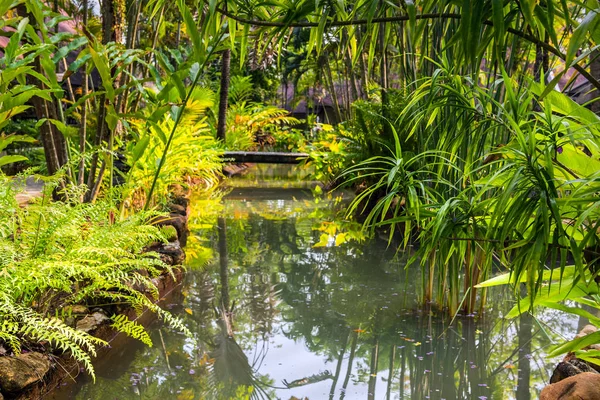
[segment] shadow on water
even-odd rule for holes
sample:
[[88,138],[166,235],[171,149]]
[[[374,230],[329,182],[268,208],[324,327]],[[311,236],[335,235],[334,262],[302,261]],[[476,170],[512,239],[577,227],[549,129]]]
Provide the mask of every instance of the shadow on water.
[[[85,379],[54,394],[56,399],[320,399],[534,399],[546,380],[552,360],[545,360],[543,350],[552,341],[539,330],[570,335],[578,323],[557,312],[545,313],[537,322],[527,315],[513,322],[501,318],[512,305],[513,293],[498,291],[489,293],[490,307],[480,318],[459,316],[452,326],[437,312],[416,303],[418,284],[423,278],[417,268],[406,268],[407,254],[397,254],[385,243],[375,240],[361,243],[339,239],[354,227],[335,217],[344,196],[339,195],[313,200],[309,184],[299,181],[287,170],[264,166],[254,169],[249,176],[228,181],[229,193],[212,199],[194,198],[195,214],[191,221],[194,235],[187,249],[190,259],[181,303],[169,305],[173,313],[183,318],[195,336],[196,342],[159,325],[151,328],[154,348],[132,345],[104,364],[94,384]],[[269,190],[262,190],[261,176],[265,176]]]

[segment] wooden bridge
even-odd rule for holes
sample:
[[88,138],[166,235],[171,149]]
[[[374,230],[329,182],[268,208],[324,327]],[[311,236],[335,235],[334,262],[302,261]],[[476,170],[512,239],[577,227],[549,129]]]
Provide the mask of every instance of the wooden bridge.
[[308,158],[308,153],[296,153],[274,152],[257,152],[235,151],[225,151],[223,157],[224,160],[238,163],[263,163],[286,164],[297,164]]

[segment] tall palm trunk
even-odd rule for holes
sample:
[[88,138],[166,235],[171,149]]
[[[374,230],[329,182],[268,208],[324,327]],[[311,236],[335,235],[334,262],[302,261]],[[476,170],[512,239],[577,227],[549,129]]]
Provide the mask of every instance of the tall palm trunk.
[[[216,135],[217,139],[225,142],[226,138],[226,120],[228,105],[228,101],[230,81],[230,72],[231,52],[229,48],[228,48],[222,52],[220,86],[220,98],[218,112],[217,130]],[[225,3],[225,10],[227,10],[227,3]]]
[[230,80],[230,63],[231,53],[230,49],[225,49],[222,54],[221,72],[220,83],[220,98],[218,111],[217,132],[217,139],[224,141],[226,140],[226,120],[228,104],[228,100]]
[[221,296],[221,301],[223,308],[226,312],[230,311],[230,300],[228,280],[229,279],[227,246],[226,227],[226,221],[224,217],[218,217],[218,245],[220,265]]

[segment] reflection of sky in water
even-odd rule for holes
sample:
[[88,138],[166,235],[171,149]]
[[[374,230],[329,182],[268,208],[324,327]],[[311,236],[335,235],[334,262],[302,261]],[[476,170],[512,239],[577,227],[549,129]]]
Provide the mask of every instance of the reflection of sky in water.
[[[334,398],[340,400],[346,379],[345,399],[369,399],[369,391],[374,391],[374,399],[394,399],[443,399],[464,398],[483,399],[514,399],[521,360],[530,359],[531,373],[528,391],[534,399],[547,380],[556,361],[545,359],[544,350],[559,337],[571,338],[578,329],[579,319],[553,310],[544,310],[532,324],[534,333],[530,352],[519,350],[519,319],[508,321],[501,318],[514,302],[513,294],[506,290],[490,290],[488,308],[483,319],[461,318],[450,328],[441,320],[439,312],[416,311],[415,291],[421,276],[416,268],[404,269],[404,259],[395,259],[385,243],[351,244],[313,248],[321,233],[313,229],[332,217],[330,202],[325,199],[315,204],[309,191],[300,189],[290,173],[261,167],[244,178],[227,182],[233,187],[220,205],[227,227],[229,294],[235,305],[233,320],[234,339],[254,367],[253,377],[269,383],[261,386],[270,396],[287,400],[291,398],[328,399],[336,375]],[[191,222],[204,227],[197,232],[200,243],[214,247],[214,257],[207,267],[191,269],[186,278],[183,306],[174,305],[172,311],[183,318],[200,340],[199,349],[188,339],[165,328],[152,330],[153,349],[135,345],[115,359],[123,368],[100,367],[96,385],[84,382],[78,387],[69,387],[54,398],[103,399],[157,398],[182,400],[215,397],[206,393],[212,379],[210,359],[215,353],[214,336],[220,333],[215,311],[221,292],[216,224],[217,206],[198,201],[199,217]],[[290,389],[282,389],[283,383],[316,376],[328,370],[333,377]],[[284,190],[260,190],[261,175],[267,177],[269,189],[288,187]],[[538,332],[542,326],[552,339]],[[392,384],[388,384],[391,364]],[[373,359],[375,353],[377,357],[376,369]]]

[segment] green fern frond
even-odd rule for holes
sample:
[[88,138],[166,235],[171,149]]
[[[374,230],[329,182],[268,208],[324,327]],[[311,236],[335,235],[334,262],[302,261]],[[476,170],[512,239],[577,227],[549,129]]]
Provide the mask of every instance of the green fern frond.
[[152,348],[153,345],[152,340],[143,326],[134,321],[129,320],[125,315],[119,314],[121,315],[114,315],[110,318],[113,322],[111,325],[114,329],[120,332],[125,334],[130,337],[138,340]]

